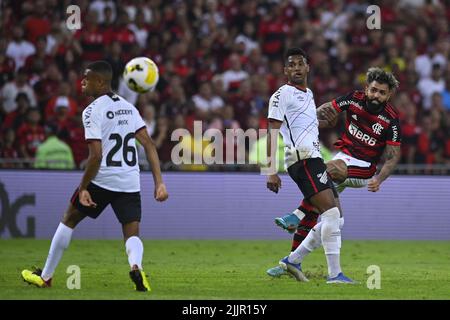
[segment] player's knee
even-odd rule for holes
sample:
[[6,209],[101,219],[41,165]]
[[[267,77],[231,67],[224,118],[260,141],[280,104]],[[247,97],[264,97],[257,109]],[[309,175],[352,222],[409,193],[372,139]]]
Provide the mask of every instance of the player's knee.
[[326,237],[335,232],[339,230],[339,224],[340,212],[338,208],[334,207],[322,213],[321,218],[323,223],[322,228],[322,235]]
[[340,234],[340,229],[339,227],[340,223],[339,219],[340,215],[339,208],[335,207],[327,211],[322,214],[322,223],[323,221],[322,227],[321,240],[323,244],[324,250],[326,254],[338,254],[341,245]]
[[328,162],[327,163],[327,172],[330,176],[333,181],[337,183],[339,183],[344,182],[348,175],[348,170],[347,166],[343,160],[338,159],[336,160],[332,160]]
[[124,239],[126,242],[128,238],[134,237],[139,237],[139,222],[137,221],[132,221],[123,224],[122,227]]
[[63,224],[72,229],[76,227],[76,226],[85,216],[79,212],[76,208],[71,205],[65,213],[61,221]]

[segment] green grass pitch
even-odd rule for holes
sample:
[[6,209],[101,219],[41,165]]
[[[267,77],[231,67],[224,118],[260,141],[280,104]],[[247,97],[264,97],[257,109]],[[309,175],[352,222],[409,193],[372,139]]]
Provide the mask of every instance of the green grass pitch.
[[[0,240],[0,299],[204,299],[281,299],[285,300],[302,299],[450,299],[450,241],[344,241],[341,258],[342,267],[347,275],[359,281],[359,285],[329,285],[325,283],[326,263],[322,248],[318,250],[304,260],[303,269],[310,278],[309,283],[299,283],[288,277],[273,279],[265,274],[266,269],[275,265],[280,257],[288,253],[290,241],[205,241],[145,240],[144,269],[150,277],[151,293],[135,292],[128,276],[129,267],[122,240],[73,240],[63,257],[54,277],[52,288],[41,289],[28,285],[21,280],[20,271],[33,265],[42,267],[50,244],[50,240]],[[66,273],[68,265],[79,265],[81,272],[81,290],[69,290],[65,284],[70,274]],[[366,285],[368,277],[367,267],[371,265],[379,265],[381,272],[381,289],[369,290]]]

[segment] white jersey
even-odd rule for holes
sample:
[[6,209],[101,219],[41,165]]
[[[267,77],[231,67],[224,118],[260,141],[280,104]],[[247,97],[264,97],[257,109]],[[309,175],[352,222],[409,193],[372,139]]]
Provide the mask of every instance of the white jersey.
[[319,139],[318,121],[316,113],[316,107],[312,91],[309,89],[303,90],[292,85],[287,84],[280,87],[271,97],[269,101],[269,105],[268,118],[278,120],[283,122],[280,128],[280,132],[283,138],[284,144],[286,145],[285,152],[285,167],[287,168],[298,161],[310,158],[321,158]]
[[138,111],[134,106],[123,98],[115,94],[111,93],[99,97],[88,106],[83,112],[83,122],[86,140],[101,140],[102,146],[102,159],[100,168],[92,183],[110,191],[127,192],[140,192],[140,183],[138,159],[136,148],[135,135],[136,131],[146,126]]

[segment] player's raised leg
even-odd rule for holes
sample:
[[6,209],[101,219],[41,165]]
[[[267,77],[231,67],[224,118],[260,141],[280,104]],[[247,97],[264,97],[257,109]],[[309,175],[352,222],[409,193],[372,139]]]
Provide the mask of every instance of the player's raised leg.
[[41,287],[50,287],[52,278],[56,268],[59,263],[64,252],[69,245],[72,236],[73,230],[79,222],[83,220],[86,216],[80,212],[71,204],[70,204],[52,239],[52,240],[48,256],[43,270],[39,269],[33,270],[23,270],[21,274],[24,280],[29,283]]
[[[301,204],[293,213],[296,218],[300,220],[293,229],[287,228],[286,230],[290,233],[295,232],[294,236],[292,241],[291,252],[293,251],[302,243],[309,233],[309,232],[317,223],[318,218],[319,214],[315,210],[312,205],[307,202],[304,199]],[[278,277],[289,274],[285,270],[282,265],[278,265],[271,268],[266,271],[267,274],[272,277]]]
[[[299,208],[295,209],[293,212],[280,217],[275,218],[275,223],[280,227],[286,230],[290,233],[294,233],[297,228],[301,225],[301,222],[306,215],[311,212],[316,214],[317,210],[308,200],[303,200]],[[348,174],[348,169],[347,165],[343,160],[339,159],[334,159],[336,160],[331,160],[326,163],[328,177],[329,176],[333,182],[335,186],[338,193],[342,192],[345,188],[344,182],[347,178]]]

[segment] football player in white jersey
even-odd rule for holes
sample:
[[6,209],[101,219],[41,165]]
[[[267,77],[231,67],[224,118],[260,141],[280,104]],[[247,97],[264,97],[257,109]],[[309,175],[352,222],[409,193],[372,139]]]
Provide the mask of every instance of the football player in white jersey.
[[96,98],[83,112],[83,122],[85,130],[85,135],[89,148],[89,155],[85,171],[80,184],[72,196],[71,201],[53,237],[47,259],[43,270],[38,269],[34,271],[22,270],[22,276],[25,281],[40,287],[47,287],[51,286],[52,277],[64,251],[69,245],[74,227],[87,216],[96,219],[110,203],[122,227],[126,251],[131,270],[130,275],[137,291],[151,291],[150,286],[142,267],[143,245],[139,237],[139,224],[141,217],[141,208],[139,170],[136,146],[136,138],[144,148],[151,167],[155,186],[154,197],[157,201],[164,201],[169,197],[162,179],[159,160],[154,143],[148,134],[143,121],[137,109],[123,98],[111,92],[112,69],[108,62],[102,61],[96,61],[87,66],[82,83],[82,90],[85,95]]
[[[323,221],[321,237],[328,265],[328,276],[327,283],[354,283],[354,281],[343,274],[340,264],[340,249],[341,245],[340,220],[341,214],[337,200],[338,196],[326,171],[326,166],[321,156],[320,151],[318,132],[319,122],[317,118],[313,94],[307,87],[307,76],[309,69],[306,55],[301,48],[291,48],[286,52],[284,73],[287,77],[288,82],[277,90],[270,98],[268,115],[269,123],[268,149],[269,163],[276,162],[277,139],[271,139],[281,133],[286,146],[285,153],[285,165],[290,177],[295,181],[305,198],[317,208]],[[302,252],[300,247],[279,261],[280,265],[299,281],[308,281],[302,271],[301,262],[308,252]],[[281,180],[276,172],[268,175],[267,182],[267,188],[277,194],[281,186]]]

